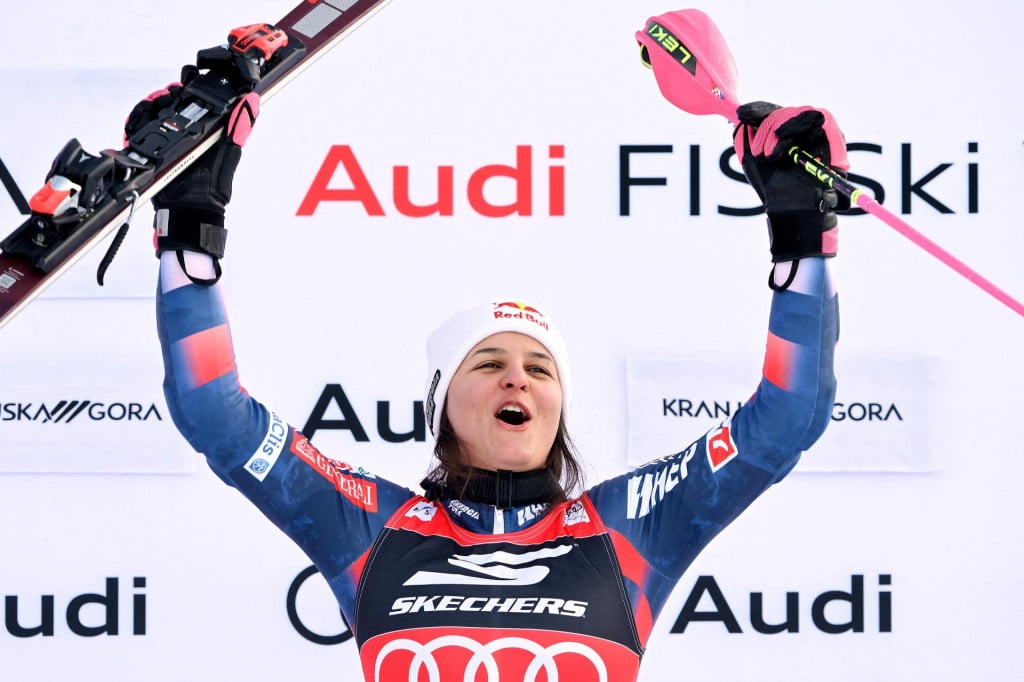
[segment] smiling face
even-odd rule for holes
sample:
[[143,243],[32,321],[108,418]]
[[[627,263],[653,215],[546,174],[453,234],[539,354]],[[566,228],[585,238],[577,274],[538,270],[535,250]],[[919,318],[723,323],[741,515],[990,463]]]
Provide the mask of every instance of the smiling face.
[[562,403],[562,391],[554,359],[543,345],[531,337],[514,332],[502,332],[488,337],[472,348],[453,376],[448,388],[446,408],[449,421],[468,458],[466,464],[483,469],[523,471],[544,468],[558,429]]

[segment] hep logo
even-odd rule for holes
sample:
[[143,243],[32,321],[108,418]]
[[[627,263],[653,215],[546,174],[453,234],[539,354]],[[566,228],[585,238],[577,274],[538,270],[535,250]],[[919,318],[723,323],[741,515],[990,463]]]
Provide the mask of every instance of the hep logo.
[[[465,182],[465,193],[470,209],[483,217],[533,216],[535,189],[534,177],[543,173],[535,168],[533,145],[516,145],[514,165],[489,164],[472,171]],[[324,202],[347,202],[360,204],[368,216],[386,216],[387,212],[373,183],[364,171],[351,145],[334,145],[329,150],[297,210],[297,216],[312,216]],[[410,188],[412,172],[409,166],[399,165],[392,168],[391,202],[395,211],[406,217],[453,216],[455,212],[457,172],[454,166],[442,165],[436,168],[434,194],[423,203],[414,202]],[[564,145],[549,145],[548,150],[548,165],[546,169],[547,216],[565,216],[565,166],[553,162],[565,158]],[[499,202],[494,195],[513,197],[511,201]],[[345,183],[340,178],[341,174],[348,177]]]

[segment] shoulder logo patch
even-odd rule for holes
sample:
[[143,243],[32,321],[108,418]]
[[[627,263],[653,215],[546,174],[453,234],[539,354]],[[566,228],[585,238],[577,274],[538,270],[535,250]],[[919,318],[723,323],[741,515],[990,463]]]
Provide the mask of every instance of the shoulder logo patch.
[[731,420],[726,419],[719,427],[708,432],[706,439],[706,451],[712,472],[716,472],[737,456],[738,450],[731,434]]

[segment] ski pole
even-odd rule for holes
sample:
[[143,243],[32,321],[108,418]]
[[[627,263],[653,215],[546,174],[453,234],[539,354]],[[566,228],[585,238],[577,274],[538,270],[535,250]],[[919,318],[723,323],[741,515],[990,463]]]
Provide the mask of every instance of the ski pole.
[[793,145],[787,152],[797,165],[804,167],[813,176],[839,193],[849,198],[852,204],[875,216],[920,247],[1020,315],[1024,317],[1024,305],[903,220],[885,208],[869,194],[851,183],[834,170],[806,152]]
[[[636,32],[635,36],[641,47],[641,61],[654,71],[662,94],[673,104],[686,112],[700,115],[715,114],[723,116],[735,125],[739,123],[737,109],[739,105],[736,93],[738,78],[734,60],[723,36],[710,18],[700,10],[684,9],[648,19],[643,30]],[[1024,305],[887,209],[871,196],[848,181],[839,172],[797,147],[791,147],[787,155],[818,180],[850,199],[852,204],[873,215],[1024,318]],[[655,60],[675,68],[663,80],[651,62]]]

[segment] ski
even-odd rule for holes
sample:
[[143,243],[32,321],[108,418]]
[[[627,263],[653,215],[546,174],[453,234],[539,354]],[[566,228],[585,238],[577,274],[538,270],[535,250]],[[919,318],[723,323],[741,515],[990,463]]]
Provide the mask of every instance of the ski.
[[244,93],[255,90],[264,102],[391,0],[302,0],[277,23],[248,25],[230,31],[226,44],[198,51],[196,64],[183,67],[191,72],[183,90],[157,119],[132,135],[123,149],[106,149],[95,155],[85,151],[76,138],[69,141],[56,157],[46,177],[46,184],[28,201],[29,214],[26,220],[0,242],[0,328],[112,232],[118,231],[98,266],[97,279],[102,286],[104,274],[126,233],[134,213],[222,137],[229,112]]

